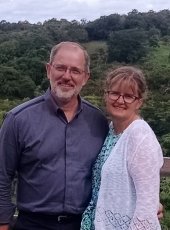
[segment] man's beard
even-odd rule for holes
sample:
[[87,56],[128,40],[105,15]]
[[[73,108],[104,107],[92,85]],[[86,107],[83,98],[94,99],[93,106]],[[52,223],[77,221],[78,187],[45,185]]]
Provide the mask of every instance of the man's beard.
[[57,99],[62,102],[69,102],[72,98],[77,96],[81,90],[82,86],[76,87],[67,91],[62,90],[62,88],[61,87],[57,85],[58,86],[55,86],[51,87],[51,89],[53,93],[56,98]]

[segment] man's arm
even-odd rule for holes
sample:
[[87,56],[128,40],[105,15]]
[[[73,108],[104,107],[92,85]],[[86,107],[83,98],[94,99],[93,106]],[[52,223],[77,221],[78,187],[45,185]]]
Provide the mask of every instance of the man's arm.
[[[9,114],[5,119],[1,127],[0,132],[0,224],[2,224],[0,228],[7,229],[9,223],[14,213],[15,209],[15,205],[13,203],[12,205],[11,196],[11,185],[15,174],[18,156],[17,153],[17,142],[15,124],[15,120],[13,115]],[[4,225],[4,223],[7,223],[7,226]]]

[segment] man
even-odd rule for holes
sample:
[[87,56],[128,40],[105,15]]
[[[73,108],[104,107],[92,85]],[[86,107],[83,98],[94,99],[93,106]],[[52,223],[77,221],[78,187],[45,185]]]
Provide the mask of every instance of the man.
[[81,89],[87,82],[90,75],[89,70],[90,61],[86,50],[77,43],[69,42],[62,42],[52,48],[49,62],[46,66],[48,78],[50,82],[50,87],[44,95],[18,106],[10,111],[7,115],[0,130],[0,230],[7,230],[15,209],[14,205],[11,202],[11,183],[17,171],[18,179],[17,206],[19,212],[18,218],[14,230],[80,230],[81,215],[87,206],[91,193],[91,168],[101,148],[108,131],[108,124],[106,119],[99,110],[87,102],[81,99],[79,95]]
[[11,183],[17,171],[18,178],[17,206],[19,213],[18,218],[14,230],[39,230],[37,229],[46,230],[80,230],[81,215],[86,207],[90,198],[91,192],[91,168],[102,146],[104,140],[108,131],[108,124],[106,119],[100,111],[89,103],[81,99],[79,93],[89,78],[89,57],[85,49],[76,43],[70,42],[63,42],[53,47],[51,52],[50,61],[46,66],[47,76],[50,82],[50,87],[44,95],[18,106],[10,111],[7,115],[2,125],[0,134],[0,230],[7,230],[15,209],[10,199],[11,189]]

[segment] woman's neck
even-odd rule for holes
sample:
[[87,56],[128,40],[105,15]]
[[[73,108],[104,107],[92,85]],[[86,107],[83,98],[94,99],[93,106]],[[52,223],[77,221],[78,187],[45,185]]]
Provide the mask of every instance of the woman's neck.
[[132,122],[136,120],[141,119],[139,115],[135,115],[134,117],[125,120],[113,118],[112,120],[115,133],[115,134],[119,135],[117,134],[123,133],[123,132]]

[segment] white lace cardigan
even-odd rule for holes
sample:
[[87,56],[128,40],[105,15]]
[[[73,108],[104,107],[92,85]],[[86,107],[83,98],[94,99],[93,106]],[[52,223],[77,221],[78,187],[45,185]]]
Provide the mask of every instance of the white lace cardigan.
[[101,176],[101,183],[95,216],[95,230],[138,230],[136,229],[145,230],[159,230],[161,229],[157,215],[159,204],[160,174],[160,169],[163,164],[163,157],[161,149],[155,135],[149,125],[143,120],[134,120],[123,133],[103,166]]

